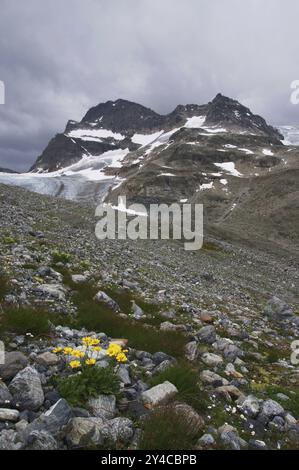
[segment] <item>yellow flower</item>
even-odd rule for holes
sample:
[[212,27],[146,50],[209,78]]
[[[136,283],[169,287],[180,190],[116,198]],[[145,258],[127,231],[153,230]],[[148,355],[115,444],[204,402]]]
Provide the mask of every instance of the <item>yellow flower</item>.
[[76,360],[72,361],[69,363],[69,364],[71,368],[79,368],[81,365],[80,361]]
[[116,356],[116,360],[119,362],[126,362],[127,360],[127,356],[122,352],[118,353]]
[[98,352],[102,350],[102,347],[98,346],[96,346],[92,349],[96,352]]
[[86,365],[94,365],[96,362],[96,360],[94,359],[87,359],[85,362]]
[[71,355],[73,351],[73,348],[69,347],[65,347],[63,350],[63,353],[66,355]]
[[115,343],[111,343],[108,348],[107,351],[107,355],[111,357],[118,356],[116,355],[122,352],[122,350],[121,346]]
[[92,338],[90,337],[85,337],[82,339],[82,343],[86,346],[90,346],[91,344]]
[[57,354],[61,352],[62,350],[62,348],[61,347],[57,347],[55,348],[51,351],[55,354]]
[[77,358],[83,358],[85,355],[86,354],[82,351],[78,350],[73,350],[71,354],[73,356]]
[[94,338],[88,337],[84,337],[82,340],[83,345],[87,346],[87,347],[91,346],[95,346],[99,344],[100,342],[100,340]]

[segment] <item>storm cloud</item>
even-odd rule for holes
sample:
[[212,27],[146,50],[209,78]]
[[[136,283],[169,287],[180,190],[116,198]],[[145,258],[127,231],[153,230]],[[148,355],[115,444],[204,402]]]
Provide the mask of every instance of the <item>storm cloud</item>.
[[299,77],[298,64],[299,42],[298,28],[299,2],[294,0],[146,0],[52,0],[48,3],[38,0],[0,0],[0,78],[6,86],[6,104],[0,106],[0,166],[26,171],[56,132],[62,131],[68,119],[80,120],[90,106],[111,99],[124,98],[141,103],[161,113],[169,112],[178,104],[208,102],[219,92],[237,99],[273,124],[290,124],[298,122],[299,106],[290,103],[291,82]]

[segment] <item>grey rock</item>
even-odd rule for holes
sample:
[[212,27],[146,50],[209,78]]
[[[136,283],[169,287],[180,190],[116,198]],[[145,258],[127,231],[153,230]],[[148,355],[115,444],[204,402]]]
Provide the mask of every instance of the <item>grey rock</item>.
[[60,358],[56,354],[49,352],[45,352],[40,354],[36,357],[36,362],[47,367],[48,366],[56,365],[60,362]]
[[198,338],[200,342],[210,344],[214,343],[216,340],[216,334],[215,327],[211,325],[209,326],[205,326],[202,328],[200,330],[198,334]]
[[110,442],[114,444],[119,443],[126,444],[130,442],[133,437],[134,433],[134,429],[132,421],[127,418],[119,417],[106,422],[104,424],[101,428],[100,431],[105,441]]
[[292,309],[288,304],[277,297],[273,296],[268,302],[264,310],[264,313],[268,316],[274,319],[278,320],[287,319],[293,316],[294,314]]
[[4,380],[9,380],[13,378],[17,373],[26,367],[28,363],[28,359],[23,353],[16,351],[14,352],[5,352],[5,363],[2,365],[0,365],[0,377]]
[[178,326],[168,321],[167,321],[160,323],[160,330],[165,331],[176,331],[178,328]]
[[38,372],[32,367],[28,366],[17,374],[12,381],[9,386],[9,391],[13,396],[14,400],[20,404],[20,409],[36,410],[43,404],[44,400],[44,395],[43,390],[41,385],[41,381]]
[[117,373],[117,374],[121,381],[125,386],[127,386],[131,384],[130,371],[129,366],[128,366],[125,364],[121,364],[118,366]]
[[166,403],[175,396],[178,392],[177,388],[171,383],[167,381],[163,383],[155,386],[146,391],[141,394],[141,399],[144,404],[153,407]]
[[185,355],[188,360],[192,362],[196,360],[198,357],[199,356],[198,345],[196,341],[192,341],[188,343],[187,343],[185,347]]
[[46,296],[51,297],[60,301],[66,302],[66,291],[61,284],[42,284],[36,288],[36,292],[40,293]]
[[248,395],[250,396],[245,397],[245,399],[238,400],[238,405],[239,403],[240,407],[244,414],[251,418],[255,418],[258,414],[260,411],[260,402],[255,396],[251,395]]
[[29,425],[27,431],[29,435],[33,431],[37,431],[44,430],[48,432],[55,437],[58,436],[64,432],[64,428],[72,417],[72,410],[65,399],[61,399],[50,408],[50,409],[43,413],[33,421]]
[[262,411],[262,414],[269,418],[271,418],[275,416],[280,415],[284,413],[284,408],[277,402],[271,399],[268,399],[263,403],[261,413]]
[[13,430],[3,430],[0,434],[0,450],[19,450],[23,449],[24,445],[24,441],[19,433],[18,433]]
[[166,360],[168,360],[173,359],[170,356],[163,352],[155,352],[151,357],[153,361],[157,366]]
[[84,283],[87,282],[87,277],[83,275],[79,274],[73,274],[71,277],[72,281],[76,284]]
[[115,416],[116,410],[116,399],[114,395],[100,395],[96,398],[90,398],[87,405],[89,410],[92,414],[92,415],[96,417],[100,417],[104,419],[111,419]]
[[160,373],[164,371],[170,367],[172,367],[174,363],[174,361],[168,360],[164,360],[164,361],[160,363],[160,364],[156,366],[153,372],[155,374]]
[[18,410],[0,408],[0,421],[10,421],[14,422],[18,420],[20,414]]
[[58,444],[54,437],[51,434],[44,430],[34,430],[27,436],[26,449],[27,450],[57,450],[58,448]]
[[217,384],[217,386],[223,385],[227,385],[229,384],[228,380],[227,380],[219,375],[209,370],[205,370],[201,372],[200,376],[202,381],[210,385],[215,384]]
[[113,311],[118,312],[120,311],[120,308],[118,304],[110,297],[104,292],[103,291],[99,291],[95,296],[95,300],[99,302],[103,302],[109,306]]
[[139,307],[133,299],[132,302],[132,309],[133,317],[137,320],[142,319],[140,318],[144,317],[144,313],[140,306]]
[[10,393],[8,388],[5,383],[4,383],[0,381],[0,406],[2,406],[11,402],[12,398],[12,396]]
[[102,445],[103,443],[103,437],[99,429],[101,425],[97,426],[97,425],[91,418],[87,418],[75,417],[69,423],[67,432],[66,437],[67,443],[70,448],[80,448],[84,447]]
[[196,445],[196,447],[206,448],[209,447],[213,446],[215,444],[215,440],[213,436],[210,434],[204,434],[198,441]]
[[206,352],[201,356],[201,360],[206,364],[210,366],[215,366],[219,365],[223,363],[223,358],[217,354]]
[[266,443],[264,441],[260,440],[251,439],[248,441],[249,449],[260,450],[266,450],[267,448]]

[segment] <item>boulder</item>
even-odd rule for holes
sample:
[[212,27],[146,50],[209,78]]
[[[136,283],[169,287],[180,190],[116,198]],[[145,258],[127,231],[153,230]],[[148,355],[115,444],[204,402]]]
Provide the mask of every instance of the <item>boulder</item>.
[[87,282],[87,277],[83,275],[79,274],[74,274],[71,276],[72,282],[74,282],[76,284],[84,283]]
[[165,404],[175,396],[178,392],[177,388],[171,383],[167,381],[163,383],[155,386],[145,391],[141,395],[141,399],[144,404],[149,407],[154,407],[163,404]]
[[60,362],[60,358],[56,354],[49,352],[45,352],[40,354],[36,357],[36,362],[47,367],[47,366],[51,366],[56,365]]
[[217,386],[226,385],[228,385],[229,382],[224,378],[217,374],[209,370],[203,370],[200,375],[201,380],[206,383],[210,385],[213,385],[217,384]]
[[293,310],[288,304],[277,297],[273,296],[268,302],[264,310],[265,315],[266,315],[276,320],[281,320],[291,318],[294,314]]
[[20,450],[24,448],[24,440],[23,440],[21,435],[13,430],[9,429],[11,430],[5,430],[1,431],[0,436],[0,450]]
[[67,443],[70,448],[79,448],[93,446],[99,446],[103,444],[103,439],[102,435],[99,430],[99,426],[90,418],[75,417],[70,421],[66,437]]
[[255,418],[258,414],[260,410],[260,402],[255,396],[251,395],[247,396],[247,397],[239,399],[237,403],[244,414],[251,418]]
[[56,440],[51,434],[44,430],[35,430],[30,433],[27,437],[26,448],[26,450],[57,450],[58,448],[58,444]]
[[271,399],[267,399],[262,405],[262,409],[261,411],[263,415],[269,418],[271,418],[278,415],[282,415],[284,412],[284,408],[277,402]]
[[52,407],[29,424],[27,431],[28,435],[33,431],[37,431],[44,430],[49,433],[55,437],[57,437],[64,433],[64,429],[72,417],[72,410],[65,399],[59,399]]
[[43,390],[41,385],[41,381],[38,372],[32,367],[28,366],[17,374],[12,381],[9,386],[9,390],[13,397],[15,401],[19,403],[21,409],[38,410],[44,401],[44,395]]
[[214,326],[210,325],[208,326],[204,326],[203,329],[202,327],[198,333],[198,338],[201,343],[213,344],[216,340],[216,331]]
[[211,366],[215,366],[219,365],[223,363],[223,358],[217,354],[206,352],[201,357],[201,359],[206,365]]
[[0,408],[0,421],[10,421],[14,422],[18,420],[20,414],[18,410]]
[[13,378],[17,373],[26,367],[28,363],[28,359],[27,358],[23,353],[16,351],[12,352],[5,352],[5,363],[1,365],[0,366],[0,376],[4,381],[9,380]]
[[48,297],[51,297],[57,300],[65,302],[66,300],[66,291],[64,287],[62,285],[58,284],[42,284],[36,288],[36,292],[40,293]]
[[100,395],[96,398],[90,398],[88,401],[87,406],[92,415],[96,417],[100,417],[104,419],[111,419],[115,416],[116,410],[116,399],[114,395]]
[[108,305],[113,311],[118,312],[120,311],[120,308],[118,304],[110,297],[104,292],[103,291],[99,291],[95,296],[94,299],[98,302],[102,302]]
[[124,444],[128,444],[131,440],[133,438],[134,432],[133,422],[129,418],[119,417],[105,422],[103,426],[99,429],[102,435],[104,440],[108,443],[112,443],[114,445],[118,443]]

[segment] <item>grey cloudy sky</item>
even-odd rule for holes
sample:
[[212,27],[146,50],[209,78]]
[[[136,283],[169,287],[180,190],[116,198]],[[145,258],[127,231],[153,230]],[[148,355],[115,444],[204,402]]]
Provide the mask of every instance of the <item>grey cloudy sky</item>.
[[39,0],[0,0],[0,79],[6,84],[6,105],[0,105],[0,166],[26,170],[32,164],[54,134],[61,131],[69,118],[80,120],[88,108],[100,102],[121,97],[141,103],[163,113],[169,112],[178,104],[207,102],[219,92],[238,99],[273,123],[297,123],[299,115],[299,107],[290,103],[290,83],[299,77],[298,63],[299,47],[298,21],[299,15],[299,0],[176,0],[52,0],[48,2]]

